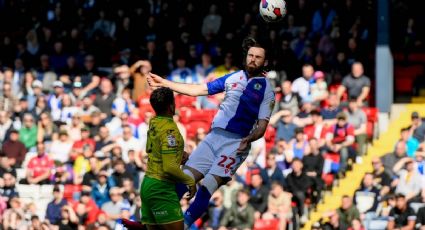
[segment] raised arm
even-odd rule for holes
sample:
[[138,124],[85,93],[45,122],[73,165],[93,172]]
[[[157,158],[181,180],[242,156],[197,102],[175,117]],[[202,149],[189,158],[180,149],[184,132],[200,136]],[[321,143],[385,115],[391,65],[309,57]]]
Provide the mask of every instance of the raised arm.
[[206,84],[187,84],[170,81],[150,72],[147,78],[149,85],[154,88],[162,87],[166,87],[178,93],[179,93],[191,96],[199,96],[208,95],[208,88]]

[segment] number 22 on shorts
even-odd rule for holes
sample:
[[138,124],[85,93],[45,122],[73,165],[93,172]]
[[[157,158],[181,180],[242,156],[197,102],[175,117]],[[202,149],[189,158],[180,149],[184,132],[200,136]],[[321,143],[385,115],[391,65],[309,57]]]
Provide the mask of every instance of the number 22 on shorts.
[[221,158],[220,162],[218,162],[218,166],[223,167],[227,169],[232,169],[232,166],[236,163],[236,159],[235,158],[223,155],[220,156]]

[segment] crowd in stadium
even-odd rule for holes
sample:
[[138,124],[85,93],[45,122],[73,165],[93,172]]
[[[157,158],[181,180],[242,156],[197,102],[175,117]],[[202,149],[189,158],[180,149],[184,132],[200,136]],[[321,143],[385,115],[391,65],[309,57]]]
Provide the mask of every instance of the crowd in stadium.
[[[151,70],[175,81],[187,83],[208,82],[240,68],[242,59],[241,40],[249,35],[267,45],[270,71],[266,74],[274,84],[277,100],[266,136],[253,143],[250,155],[231,181],[214,194],[208,212],[196,225],[200,228],[215,229],[250,229],[267,225],[279,225],[280,229],[297,228],[307,220],[309,211],[320,201],[325,190],[330,188],[366,153],[369,141],[375,137],[377,111],[373,109],[373,79],[365,75],[373,72],[369,51],[374,43],[374,25],[366,22],[374,17],[374,1],[332,1],[304,0],[292,1],[288,5],[288,14],[281,24],[265,24],[258,15],[258,1],[174,1],[158,0],[121,2],[113,0],[105,1],[0,1],[0,145],[0,229],[122,229],[121,218],[140,220],[140,199],[138,190],[146,168],[147,155],[145,149],[149,120],[155,115],[149,103],[150,89],[146,83],[146,74]],[[386,226],[390,229],[412,229],[425,225],[424,191],[425,125],[419,113],[413,113],[411,126],[401,130],[400,139],[395,145],[394,152],[373,160],[373,172],[366,174],[354,197],[344,196],[339,209],[325,214],[315,229],[364,229],[371,226]],[[176,94],[177,112],[175,119],[186,142],[186,151],[190,153],[204,137],[224,95],[193,98]],[[181,204],[184,211],[190,201],[182,199]]]

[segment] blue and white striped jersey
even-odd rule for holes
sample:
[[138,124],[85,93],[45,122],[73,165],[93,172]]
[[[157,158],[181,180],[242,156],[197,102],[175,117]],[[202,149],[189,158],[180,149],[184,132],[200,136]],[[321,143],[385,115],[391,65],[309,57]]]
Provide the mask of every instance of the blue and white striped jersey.
[[268,120],[270,117],[274,106],[275,96],[273,89],[268,79],[262,76],[249,78],[246,72],[241,70],[226,75],[211,82],[207,83],[208,91],[209,95],[225,92],[225,97],[220,106],[219,110],[214,119],[212,124],[212,128],[218,127],[245,137],[251,132],[257,120],[264,119]]

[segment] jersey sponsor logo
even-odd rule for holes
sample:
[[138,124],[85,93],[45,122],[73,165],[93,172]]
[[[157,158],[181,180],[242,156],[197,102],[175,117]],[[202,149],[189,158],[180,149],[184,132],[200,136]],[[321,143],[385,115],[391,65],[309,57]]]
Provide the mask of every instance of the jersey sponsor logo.
[[177,146],[177,142],[175,136],[171,134],[170,133],[167,137],[168,146],[171,147],[175,147]]
[[257,83],[254,85],[254,89],[257,90],[261,90],[262,86],[260,83]]

